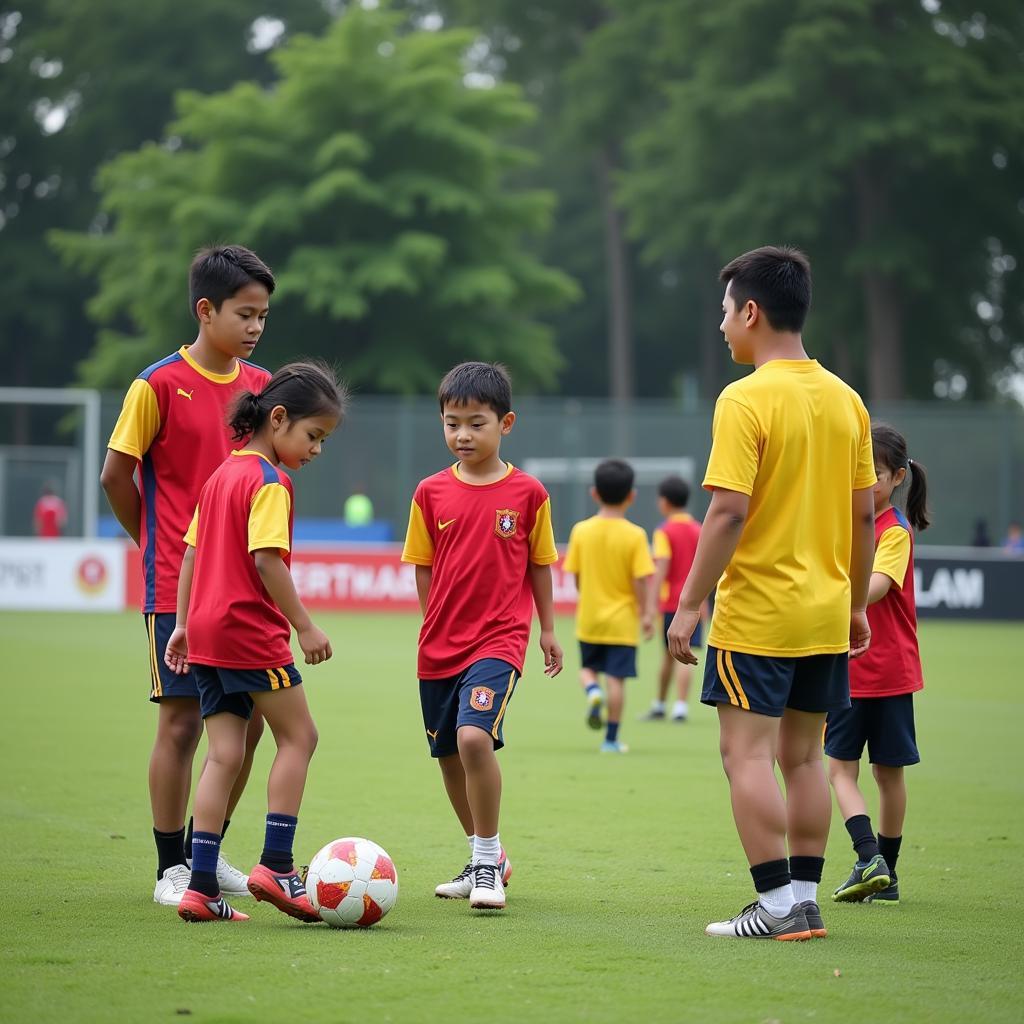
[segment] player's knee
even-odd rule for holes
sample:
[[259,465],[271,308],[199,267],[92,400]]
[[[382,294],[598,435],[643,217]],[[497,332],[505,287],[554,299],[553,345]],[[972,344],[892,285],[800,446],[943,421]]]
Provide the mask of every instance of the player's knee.
[[876,782],[880,789],[884,789],[898,787],[902,784],[903,778],[903,772],[902,768],[884,765],[872,764],[872,772]]
[[162,714],[158,731],[158,742],[170,747],[177,753],[183,756],[191,757],[197,748],[203,731],[203,723],[197,709],[179,709]]
[[478,762],[493,756],[494,745],[490,735],[477,727],[465,726],[458,730],[457,740],[460,757],[464,764]]
[[261,714],[254,713],[248,724],[246,735],[246,747],[249,752],[253,751],[259,743],[265,728],[265,720]]

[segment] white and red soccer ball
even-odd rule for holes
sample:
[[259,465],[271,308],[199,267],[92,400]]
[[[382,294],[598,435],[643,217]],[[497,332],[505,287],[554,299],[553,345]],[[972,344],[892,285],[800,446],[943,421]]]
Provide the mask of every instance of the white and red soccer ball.
[[381,847],[369,840],[355,837],[336,839],[322,848],[311,861],[305,883],[308,897],[322,920],[332,927],[344,928],[367,927],[376,923],[389,912],[397,900],[398,890],[397,874],[393,861]]

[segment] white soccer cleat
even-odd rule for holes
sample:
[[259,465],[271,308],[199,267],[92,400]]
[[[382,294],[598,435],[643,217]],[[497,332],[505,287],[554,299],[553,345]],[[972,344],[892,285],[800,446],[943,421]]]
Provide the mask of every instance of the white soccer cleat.
[[237,869],[220,854],[217,864],[216,876],[222,895],[226,897],[246,897],[251,895],[248,886],[249,877]]
[[[439,885],[435,888],[435,895],[440,898],[449,899],[469,899],[473,886],[472,863],[467,863],[461,872],[450,881]],[[498,865],[503,885],[508,886],[512,873],[512,865],[503,847],[499,855]]]
[[475,864],[472,869],[473,884],[469,897],[471,907],[475,909],[496,910],[504,909],[506,902],[504,886],[501,879],[501,873],[497,865],[481,864]]
[[179,906],[184,894],[188,889],[191,877],[191,870],[184,863],[168,867],[156,884],[153,897],[154,902],[166,906]]

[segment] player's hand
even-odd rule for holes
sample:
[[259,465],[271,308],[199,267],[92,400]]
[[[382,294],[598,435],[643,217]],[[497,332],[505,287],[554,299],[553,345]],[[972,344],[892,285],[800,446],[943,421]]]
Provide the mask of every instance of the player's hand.
[[851,611],[850,644],[849,658],[853,659],[862,656],[870,646],[871,632],[865,609],[855,609]]
[[550,677],[554,677],[562,671],[563,665],[563,652],[557,640],[553,631],[542,631],[540,635],[540,644],[544,657],[545,666],[544,673]]
[[691,638],[700,620],[700,610],[679,610],[675,614],[667,632],[667,640],[669,653],[677,661],[683,664],[696,665],[698,660],[692,651],[690,645]]
[[175,626],[165,648],[164,659],[165,665],[176,674],[184,674],[189,671],[187,642],[185,626]]
[[642,636],[645,641],[651,640],[654,635],[654,615],[647,613],[642,616],[641,624]]
[[311,623],[306,629],[297,633],[299,645],[305,657],[305,663],[311,665],[319,664],[331,658],[333,653],[329,639],[324,632]]

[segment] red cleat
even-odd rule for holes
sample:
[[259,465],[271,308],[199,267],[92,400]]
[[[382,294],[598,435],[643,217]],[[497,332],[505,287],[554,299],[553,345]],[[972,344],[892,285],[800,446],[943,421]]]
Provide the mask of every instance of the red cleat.
[[257,865],[249,874],[248,889],[257,901],[266,901],[290,916],[308,923],[319,922],[321,919],[308,899],[304,885],[296,871],[282,874],[275,872],[263,865]]
[[249,916],[236,910],[227,903],[221,894],[214,898],[189,888],[182,896],[178,909],[179,916],[188,923],[200,923],[222,921],[240,922],[249,920]]

